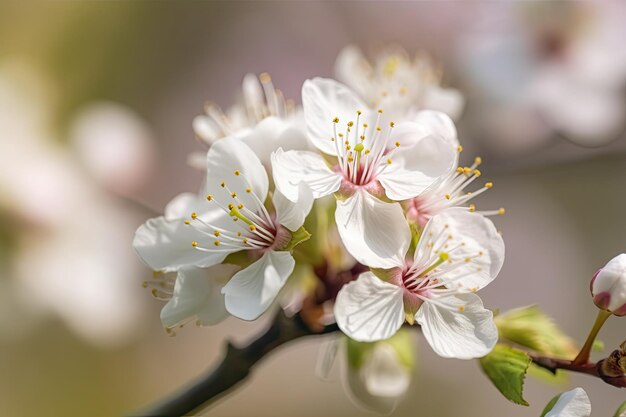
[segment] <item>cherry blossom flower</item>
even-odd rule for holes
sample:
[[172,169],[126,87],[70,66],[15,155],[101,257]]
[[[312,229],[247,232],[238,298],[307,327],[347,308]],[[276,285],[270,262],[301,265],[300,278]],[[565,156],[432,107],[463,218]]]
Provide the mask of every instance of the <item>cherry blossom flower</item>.
[[268,177],[264,167],[251,149],[242,142],[234,139],[216,142],[211,148],[207,156],[207,178],[202,199],[192,195],[181,195],[170,204],[170,210],[180,205],[197,206],[188,219],[169,220],[167,216],[151,219],[138,229],[134,241],[134,246],[141,258],[153,269],[164,272],[178,271],[188,267],[206,268],[222,263],[228,255],[244,251],[249,253],[255,260],[233,276],[221,290],[225,297],[225,306],[230,313],[245,320],[254,320],[269,307],[296,265],[288,246],[302,233],[301,228],[305,217],[311,207],[312,199],[307,188],[303,186],[297,204],[291,203],[278,192],[274,192],[272,198],[275,213],[271,214],[265,206],[269,185]]
[[591,413],[591,405],[587,393],[581,388],[576,388],[560,395],[554,405],[545,415],[545,417],[590,417]]
[[424,55],[416,55],[414,59],[410,58],[406,51],[398,47],[390,47],[382,49],[371,64],[359,48],[353,45],[349,45],[340,51],[335,64],[335,72],[339,81],[344,83],[358,93],[361,98],[372,107],[383,107],[395,117],[401,117],[422,110],[438,110],[457,120],[463,110],[464,100],[459,91],[441,87],[441,73],[430,58]]
[[420,324],[425,337],[435,352],[441,356],[468,359],[484,356],[494,347],[498,336],[491,311],[484,308],[481,299],[474,293],[489,284],[497,276],[504,259],[504,243],[489,219],[461,208],[451,208],[432,218],[422,233],[412,260],[404,260],[408,243],[403,235],[396,236],[395,250],[398,255],[394,257],[395,266],[387,271],[376,271],[384,280],[371,272],[362,273],[357,279],[344,286],[337,296],[334,311],[337,324],[346,335],[358,341],[372,341],[385,339],[395,334],[405,321]]
[[[348,252],[360,262],[375,267],[390,268],[402,259],[394,259],[390,250],[401,234],[407,242],[410,237],[404,225],[404,215],[400,205],[389,201],[400,201],[418,196],[442,176],[450,172],[456,164],[457,152],[450,131],[440,119],[447,116],[430,111],[414,121],[400,122],[397,126],[390,120],[388,128],[382,129],[382,110],[372,111],[347,87],[333,80],[317,78],[304,82],[302,95],[309,138],[318,149],[332,159],[330,167],[323,155],[306,151],[285,151],[280,148],[272,154],[272,168],[276,188],[292,202],[297,202],[301,184],[307,184],[316,199],[335,193],[338,199],[335,217],[340,236]],[[345,130],[340,131],[340,120],[345,122]]]

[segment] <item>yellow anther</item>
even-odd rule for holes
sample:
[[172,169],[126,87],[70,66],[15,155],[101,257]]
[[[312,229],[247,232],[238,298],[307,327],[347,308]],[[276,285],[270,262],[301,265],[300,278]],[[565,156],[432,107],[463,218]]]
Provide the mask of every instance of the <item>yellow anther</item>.
[[449,228],[449,224],[445,224],[444,227],[444,228],[448,229],[446,228]]
[[458,308],[460,312],[464,312],[466,307],[464,306],[459,306]]
[[251,231],[255,231],[257,229],[255,225],[249,225],[249,230]]
[[343,138],[344,135],[341,133],[340,133],[337,135],[341,138]]
[[486,184],[485,182],[485,187],[489,189],[493,187],[493,183],[491,182],[487,182]]
[[194,241],[192,242],[191,243],[192,247],[196,247],[198,246],[198,242]]
[[228,205],[229,210],[233,210],[234,206],[235,208],[234,204],[230,203]]
[[185,220],[184,223],[185,225],[189,225],[190,223],[190,221],[189,220]]
[[339,122],[339,118],[337,117],[336,116],[333,120],[333,123],[338,123]]
[[246,188],[245,192],[246,190],[246,193],[250,193],[251,192],[251,188]]
[[400,147],[400,145],[401,145],[399,141],[396,141],[395,144],[396,147]]
[[213,232],[214,236],[218,237],[220,236],[220,232],[217,230],[216,230]]
[[500,208],[498,211],[498,215],[502,216],[505,215],[506,211],[505,208]]
[[474,168],[473,173],[476,177],[480,177],[481,175],[481,171],[477,169],[475,169]]
[[243,238],[242,241],[245,245],[246,244],[248,243],[248,239],[247,238]]
[[354,161],[354,158],[350,157],[348,158],[348,162],[350,162],[350,163]]
[[359,110],[356,111],[357,115],[359,115],[359,116],[363,113]]
[[381,109],[379,109],[377,110],[379,114],[382,114],[383,112],[383,110]]
[[448,200],[452,199],[451,198],[450,194],[445,194],[445,196],[444,197]]
[[471,258],[469,257],[467,257],[463,260],[467,263],[469,263],[471,260]]
[[142,283],[142,287],[145,288],[149,287],[148,286],[148,282],[147,281],[143,281]]
[[458,152],[462,152],[464,148],[462,147],[464,146],[459,145],[458,147],[457,145],[457,150]]
[[225,182],[222,181],[220,184],[220,185],[223,189],[225,186]]
[[231,192],[231,197],[234,198],[237,196],[236,192]]
[[457,173],[463,173],[464,171],[462,167],[457,167],[456,170]]
[[367,155],[371,152],[370,149],[365,149],[364,153]]
[[346,148],[346,150],[349,150],[347,151],[351,150],[351,146],[349,145],[347,145]]
[[343,143],[348,146],[349,146],[350,143],[349,140],[347,140]]
[[380,132],[382,129],[379,125],[378,127],[377,125],[376,130]]
[[477,287],[472,287],[474,288],[470,288],[470,291],[474,293],[475,293],[479,290],[478,289]]
[[259,80],[263,83],[267,83],[271,82],[271,77],[268,72],[264,72],[259,75]]
[[191,218],[195,220],[198,216],[196,212],[192,212],[191,214]]
[[391,159],[387,159],[386,163],[387,161],[387,164],[391,164],[392,162],[392,160]]
[[241,232],[237,232],[237,236],[239,237],[243,234]]
[[237,177],[238,176],[242,173],[238,170],[235,170],[234,173]]
[[363,135],[361,135],[360,138],[361,141],[364,141],[365,140],[365,136]]
[[474,161],[476,165],[478,165],[482,164],[482,158],[480,156],[476,156]]
[[391,128],[395,127],[395,122],[391,121],[389,125],[390,125]]
[[481,256],[485,255],[484,254],[484,252],[483,251],[479,251],[478,255]]
[[212,201],[213,200],[213,196],[210,194],[209,193],[206,197],[206,198],[208,201]]
[[463,170],[464,174],[468,175],[472,172],[471,168],[467,167],[464,167]]
[[469,207],[469,211],[471,212],[475,212],[476,208],[477,207],[473,204],[470,204]]
[[244,205],[242,204],[238,204],[237,208],[239,209],[243,209],[244,207]]
[[353,121],[349,121],[347,124],[348,127],[352,127],[354,124],[354,122]]
[[399,94],[401,95],[405,95],[407,91],[407,88],[405,87],[401,87],[399,90]]
[[215,240],[214,243],[215,246],[219,246],[220,245],[220,241],[219,240]]
[[366,128],[370,127],[369,126],[368,123],[363,123],[363,127]]

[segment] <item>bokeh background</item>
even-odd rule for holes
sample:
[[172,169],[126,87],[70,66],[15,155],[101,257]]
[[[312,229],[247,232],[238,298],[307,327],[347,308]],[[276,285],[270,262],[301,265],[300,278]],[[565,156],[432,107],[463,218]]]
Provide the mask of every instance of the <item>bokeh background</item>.
[[[411,51],[428,51],[442,66],[445,84],[460,89],[468,100],[458,127],[467,160],[478,154],[484,158],[483,174],[496,184],[478,203],[483,208],[507,207],[507,216],[495,220],[507,244],[507,260],[499,278],[482,293],[486,306],[503,309],[538,303],[569,334],[581,342],[597,313],[587,290],[592,273],[616,254],[626,251],[626,4],[622,2],[172,2],[25,2],[9,0],[0,5],[0,416],[99,416],[126,415],[168,394],[202,373],[218,360],[227,339],[243,343],[263,328],[264,321],[249,323],[231,319],[213,328],[186,327],[168,338],[159,321],[160,303],[140,284],[151,276],[132,252],[131,241],[136,227],[159,211],[176,193],[196,190],[203,175],[187,165],[187,154],[202,147],[195,141],[191,122],[208,98],[226,107],[234,102],[245,73],[269,71],[286,96],[298,100],[301,83],[312,76],[333,76],[334,59],[342,47],[353,42],[366,50],[391,41]],[[321,339],[310,339],[282,348],[266,359],[243,386],[206,412],[216,416],[370,416],[355,406],[344,392],[336,369],[334,381],[320,381],[314,372]],[[412,388],[393,416],[538,416],[549,399],[566,388],[528,379],[525,386],[529,409],[507,402],[481,373],[476,362],[439,359],[416,334],[419,364]],[[582,386],[589,392],[595,416],[609,416],[626,395],[590,377],[572,376],[570,386]],[[626,319],[611,318],[599,337],[610,351],[626,338]]]

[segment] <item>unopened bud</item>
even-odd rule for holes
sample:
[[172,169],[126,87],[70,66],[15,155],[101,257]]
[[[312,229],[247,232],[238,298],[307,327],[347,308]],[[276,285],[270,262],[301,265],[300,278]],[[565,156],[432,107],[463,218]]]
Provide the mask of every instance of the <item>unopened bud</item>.
[[594,302],[598,308],[608,311],[617,316],[622,316],[626,315],[626,254],[620,254],[610,261],[594,275],[590,285],[591,292]]

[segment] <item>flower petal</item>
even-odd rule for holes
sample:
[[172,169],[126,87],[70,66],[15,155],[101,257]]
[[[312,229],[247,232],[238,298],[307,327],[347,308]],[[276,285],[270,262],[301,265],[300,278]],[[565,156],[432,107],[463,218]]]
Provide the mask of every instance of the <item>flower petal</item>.
[[357,111],[362,111],[364,119],[368,117],[369,108],[354,92],[344,85],[332,79],[316,78],[304,82],[302,89],[302,99],[306,124],[310,141],[321,151],[330,155],[336,155],[336,146],[333,141],[334,135],[333,119],[337,117],[342,125],[356,119]]
[[405,256],[411,240],[410,230],[399,203],[387,203],[382,201],[363,190],[357,190],[355,194],[343,201],[337,201],[337,208],[335,214],[336,224],[343,243],[349,253],[358,261],[367,266],[379,268],[390,268],[404,265]]
[[224,298],[220,291],[224,284],[234,273],[237,267],[230,265],[218,265],[208,269],[194,268],[183,268],[178,273],[172,298],[163,308],[161,312],[161,321],[165,327],[172,327],[192,317],[197,316],[200,323],[204,325],[211,325],[219,323],[229,315],[224,304]]
[[458,120],[461,115],[465,104],[465,100],[463,96],[459,91],[454,89],[444,88],[437,86],[431,86],[425,93],[423,108],[439,111],[444,113],[454,120]]
[[268,251],[258,260],[233,276],[222,290],[225,295],[226,308],[231,314],[244,320],[253,320],[257,318],[268,309],[294,269],[295,261],[290,252]]
[[299,188],[299,194],[297,202],[292,202],[285,197],[279,190],[275,190],[273,196],[273,203],[276,210],[276,218],[279,224],[284,226],[291,231],[296,231],[303,225],[306,217],[310,212],[314,200],[313,195],[309,187],[304,183],[300,183]]
[[[387,197],[393,200],[400,201],[416,197],[438,180],[442,176],[451,172],[456,166],[457,157],[458,153],[452,144],[440,136],[422,136],[418,123],[406,122],[398,125],[392,137],[402,145],[390,156],[391,164],[385,166],[383,171],[377,177],[381,184],[385,189]],[[404,147],[404,142],[411,145]]]
[[307,149],[308,143],[306,132],[302,129],[291,126],[291,124],[282,119],[273,116],[265,118],[246,134],[240,136],[240,140],[250,147],[256,156],[265,164],[269,164],[271,153],[280,147],[288,150],[295,149]]
[[341,184],[341,175],[329,169],[321,155],[313,152],[303,151],[284,151],[281,147],[271,155],[273,177],[276,187],[285,197],[294,202],[298,201],[300,191],[299,184],[304,183],[310,188],[315,199],[331,194],[339,189]]
[[[176,271],[186,266],[208,267],[221,263],[228,254],[237,251],[237,248],[231,250],[225,249],[213,250],[213,241],[190,225],[185,225],[183,219],[171,220],[166,220],[163,216],[149,220],[136,231],[133,242],[133,246],[137,253],[148,266],[155,270],[166,272]],[[211,252],[192,247],[193,241],[198,242],[198,247],[210,248]],[[217,219],[212,223],[218,223]]]
[[370,342],[389,338],[401,327],[404,321],[403,290],[399,287],[381,280],[371,272],[364,272],[356,280],[344,285],[338,293],[334,308],[335,318],[340,329],[349,337],[358,341]]
[[491,311],[484,308],[481,300],[476,294],[468,293],[442,297],[438,297],[433,301],[426,299],[416,314],[416,320],[421,326],[423,334],[432,348],[439,356],[452,358],[467,359],[479,358],[486,355],[492,350],[498,340],[498,332],[493,320],[493,315]]
[[591,414],[591,405],[587,394],[582,388],[578,387],[561,395],[554,406],[544,417],[589,417]]
[[191,193],[181,193],[170,201],[166,206],[164,212],[164,217],[168,220],[180,219],[189,217],[191,212],[199,212],[206,211],[209,206],[205,204],[204,198],[200,198],[197,194]]
[[448,209],[435,216],[428,222],[420,240],[415,255],[415,263],[425,264],[432,256],[432,251],[442,247],[445,241],[449,248],[455,248],[449,251],[449,259],[451,263],[442,265],[441,270],[446,272],[439,278],[449,286],[459,289],[475,290],[483,288],[496,278],[504,262],[505,249],[503,239],[498,233],[491,220],[475,212],[471,212],[464,208],[457,207]]
[[[225,205],[232,200],[231,192],[235,192],[238,198],[244,205],[254,207],[256,203],[252,196],[245,191],[249,187],[262,203],[266,200],[269,184],[267,174],[259,159],[250,148],[238,139],[229,138],[225,140],[217,141],[210,149],[207,156],[207,176],[206,187],[207,193],[213,195],[215,199]],[[226,187],[221,186],[222,182],[226,183]]]
[[341,50],[336,59],[335,64],[335,73],[339,81],[351,88],[363,98],[371,95],[372,85],[371,78],[373,70],[368,61],[357,46],[353,45],[348,45]]
[[[455,147],[459,146],[457,130],[454,122],[449,115],[441,111],[427,110],[417,112],[412,119],[418,126],[418,132],[421,132],[422,138],[428,136],[437,136],[442,138]],[[403,140],[408,142],[420,137],[417,135],[407,135]]]

